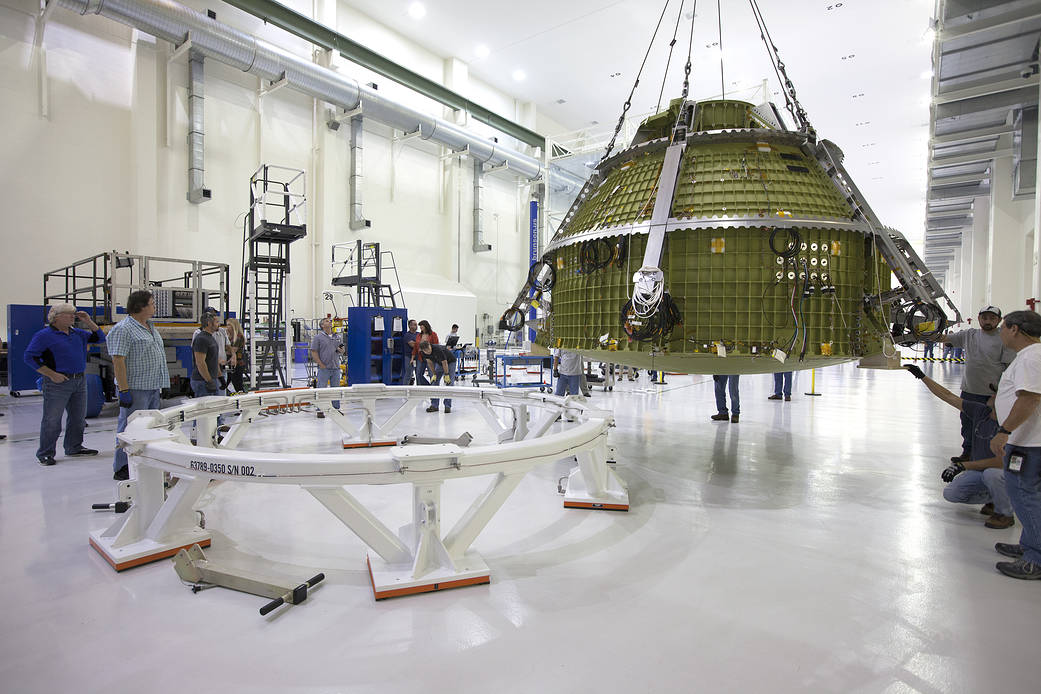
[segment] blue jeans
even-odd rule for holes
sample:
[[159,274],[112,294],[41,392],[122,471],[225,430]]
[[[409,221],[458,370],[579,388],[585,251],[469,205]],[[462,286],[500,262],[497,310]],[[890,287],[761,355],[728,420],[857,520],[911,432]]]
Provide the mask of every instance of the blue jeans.
[[[341,380],[341,372],[339,368],[319,368],[317,374],[317,388],[334,387],[339,388]],[[331,402],[334,408],[339,409],[340,405],[340,400],[335,400]]]
[[[160,390],[144,390],[132,389],[129,391],[133,400],[130,408],[120,407],[117,428],[117,434],[125,430],[130,415],[139,410],[160,409]],[[117,441],[113,465],[114,473],[128,466],[128,460],[125,451],[119,447]]]
[[219,388],[219,381],[218,384],[218,389],[214,392],[209,392],[206,387],[206,382],[199,380],[191,380],[190,383],[194,397],[221,396],[226,395],[226,391]]
[[576,395],[580,395],[581,379],[581,375],[566,375],[562,374],[557,377],[556,389],[554,394],[558,396],[563,396],[567,394]]
[[967,470],[957,475],[943,490],[943,497],[948,501],[954,503],[978,504],[993,503],[995,512],[1004,516],[1011,516],[1013,511],[1004,479],[1004,470],[997,468],[989,468],[982,470]]
[[[739,379],[739,375],[713,375],[717,411],[721,414],[726,414],[731,413],[734,415],[740,415]],[[729,386],[732,410],[728,411],[726,400],[726,392]]]
[[774,373],[774,395],[783,395],[787,397],[791,397],[791,392],[793,376],[793,372],[789,371],[790,372],[780,372]]
[[[446,382],[445,385],[451,386],[454,382],[453,378],[454,368],[454,363],[450,363],[448,372],[445,372],[441,364],[436,364],[432,382],[426,385],[438,385],[443,378]],[[431,398],[431,406],[435,408],[439,407],[440,398]],[[446,408],[450,408],[452,404],[452,400],[447,397],[444,401]]]
[[[1012,507],[1023,526],[1019,543],[1024,551],[1023,558],[1029,562],[1041,565],[1041,447],[1022,447],[1007,444],[1005,451],[1004,461],[1005,471],[1005,481]],[[1025,459],[1019,472],[1014,472],[1008,469],[1009,456],[1013,451],[1025,454]]]
[[412,363],[415,373],[415,379],[416,385],[427,386],[431,384],[425,376],[427,368],[425,361],[419,360]]
[[84,431],[87,400],[86,379],[82,376],[71,378],[62,383],[55,383],[45,376],[42,380],[43,402],[43,410],[37,458],[55,455],[57,439],[62,429],[62,415],[67,412],[64,448],[66,455],[75,452],[82,447]]
[[[964,412],[960,412],[962,444],[962,455],[967,457],[971,456],[972,443],[973,439],[973,422]],[[961,391],[960,396],[961,399],[985,404],[990,397],[987,395],[982,395]]]

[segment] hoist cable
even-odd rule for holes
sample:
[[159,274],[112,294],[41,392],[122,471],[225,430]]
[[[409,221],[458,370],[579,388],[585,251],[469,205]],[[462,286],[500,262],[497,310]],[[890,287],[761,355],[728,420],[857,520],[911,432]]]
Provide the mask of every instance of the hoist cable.
[[671,62],[671,58],[673,53],[683,8],[683,0],[680,0],[673,36],[669,44],[669,51],[665,69],[663,74],[663,78],[655,113],[660,111],[661,104]]
[[608,144],[604,154],[594,169],[597,169],[606,160],[613,150],[617,137],[621,130],[624,123],[625,116],[631,105],[632,98],[639,83],[641,75],[654,42],[671,0],[666,1],[653,34],[649,43],[642,62],[629,95],[623,106],[623,108],[611,139]]

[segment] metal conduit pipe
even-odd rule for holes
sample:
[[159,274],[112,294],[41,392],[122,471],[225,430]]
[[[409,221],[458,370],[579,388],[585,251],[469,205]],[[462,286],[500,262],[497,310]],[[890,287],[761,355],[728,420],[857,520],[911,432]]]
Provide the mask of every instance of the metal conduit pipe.
[[[507,165],[509,169],[530,180],[538,179],[541,174],[540,163],[534,158],[477,136],[454,124],[420,112],[404,104],[388,99],[356,81],[219,22],[171,0],[51,0],[79,14],[98,14],[178,45],[190,38],[193,49],[205,56],[272,82],[284,80],[287,85],[313,98],[329,102],[349,111],[361,108],[365,116],[407,133],[418,132],[423,139],[431,140],[454,150],[466,150],[473,159],[494,166]],[[582,181],[560,169],[554,175],[581,185]]]
[[188,100],[189,110],[188,155],[189,159],[188,172],[188,189],[187,198],[190,202],[198,204],[211,199],[211,191],[204,187],[204,57],[196,50],[189,50]]
[[363,119],[361,115],[355,115],[350,118],[350,159],[351,171],[349,179],[349,202],[350,208],[349,227],[352,232],[371,227],[371,221],[365,218],[362,209],[362,197],[361,186],[363,171]]
[[474,159],[473,166],[473,236],[472,243],[474,253],[483,252],[491,250],[491,245],[484,243],[483,236],[483,185],[484,165],[480,162]]

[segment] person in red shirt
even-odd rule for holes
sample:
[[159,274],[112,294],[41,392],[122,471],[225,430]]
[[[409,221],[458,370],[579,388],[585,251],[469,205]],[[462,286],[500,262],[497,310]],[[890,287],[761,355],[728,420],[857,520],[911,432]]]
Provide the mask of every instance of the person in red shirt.
[[431,344],[439,344],[439,339],[437,333],[433,331],[430,323],[426,320],[422,320],[418,322],[419,332],[416,337],[415,344],[413,348],[413,358],[417,365],[416,374],[416,384],[424,386],[430,385],[429,381],[426,377],[427,366],[425,358],[420,353],[420,347],[423,342],[428,342]]

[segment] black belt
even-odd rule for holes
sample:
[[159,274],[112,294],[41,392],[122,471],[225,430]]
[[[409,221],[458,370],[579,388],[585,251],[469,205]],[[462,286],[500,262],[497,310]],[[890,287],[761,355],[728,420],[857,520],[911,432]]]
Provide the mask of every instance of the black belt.
[[68,378],[78,378],[83,376],[85,374],[82,372],[76,373],[58,372],[60,373]]

